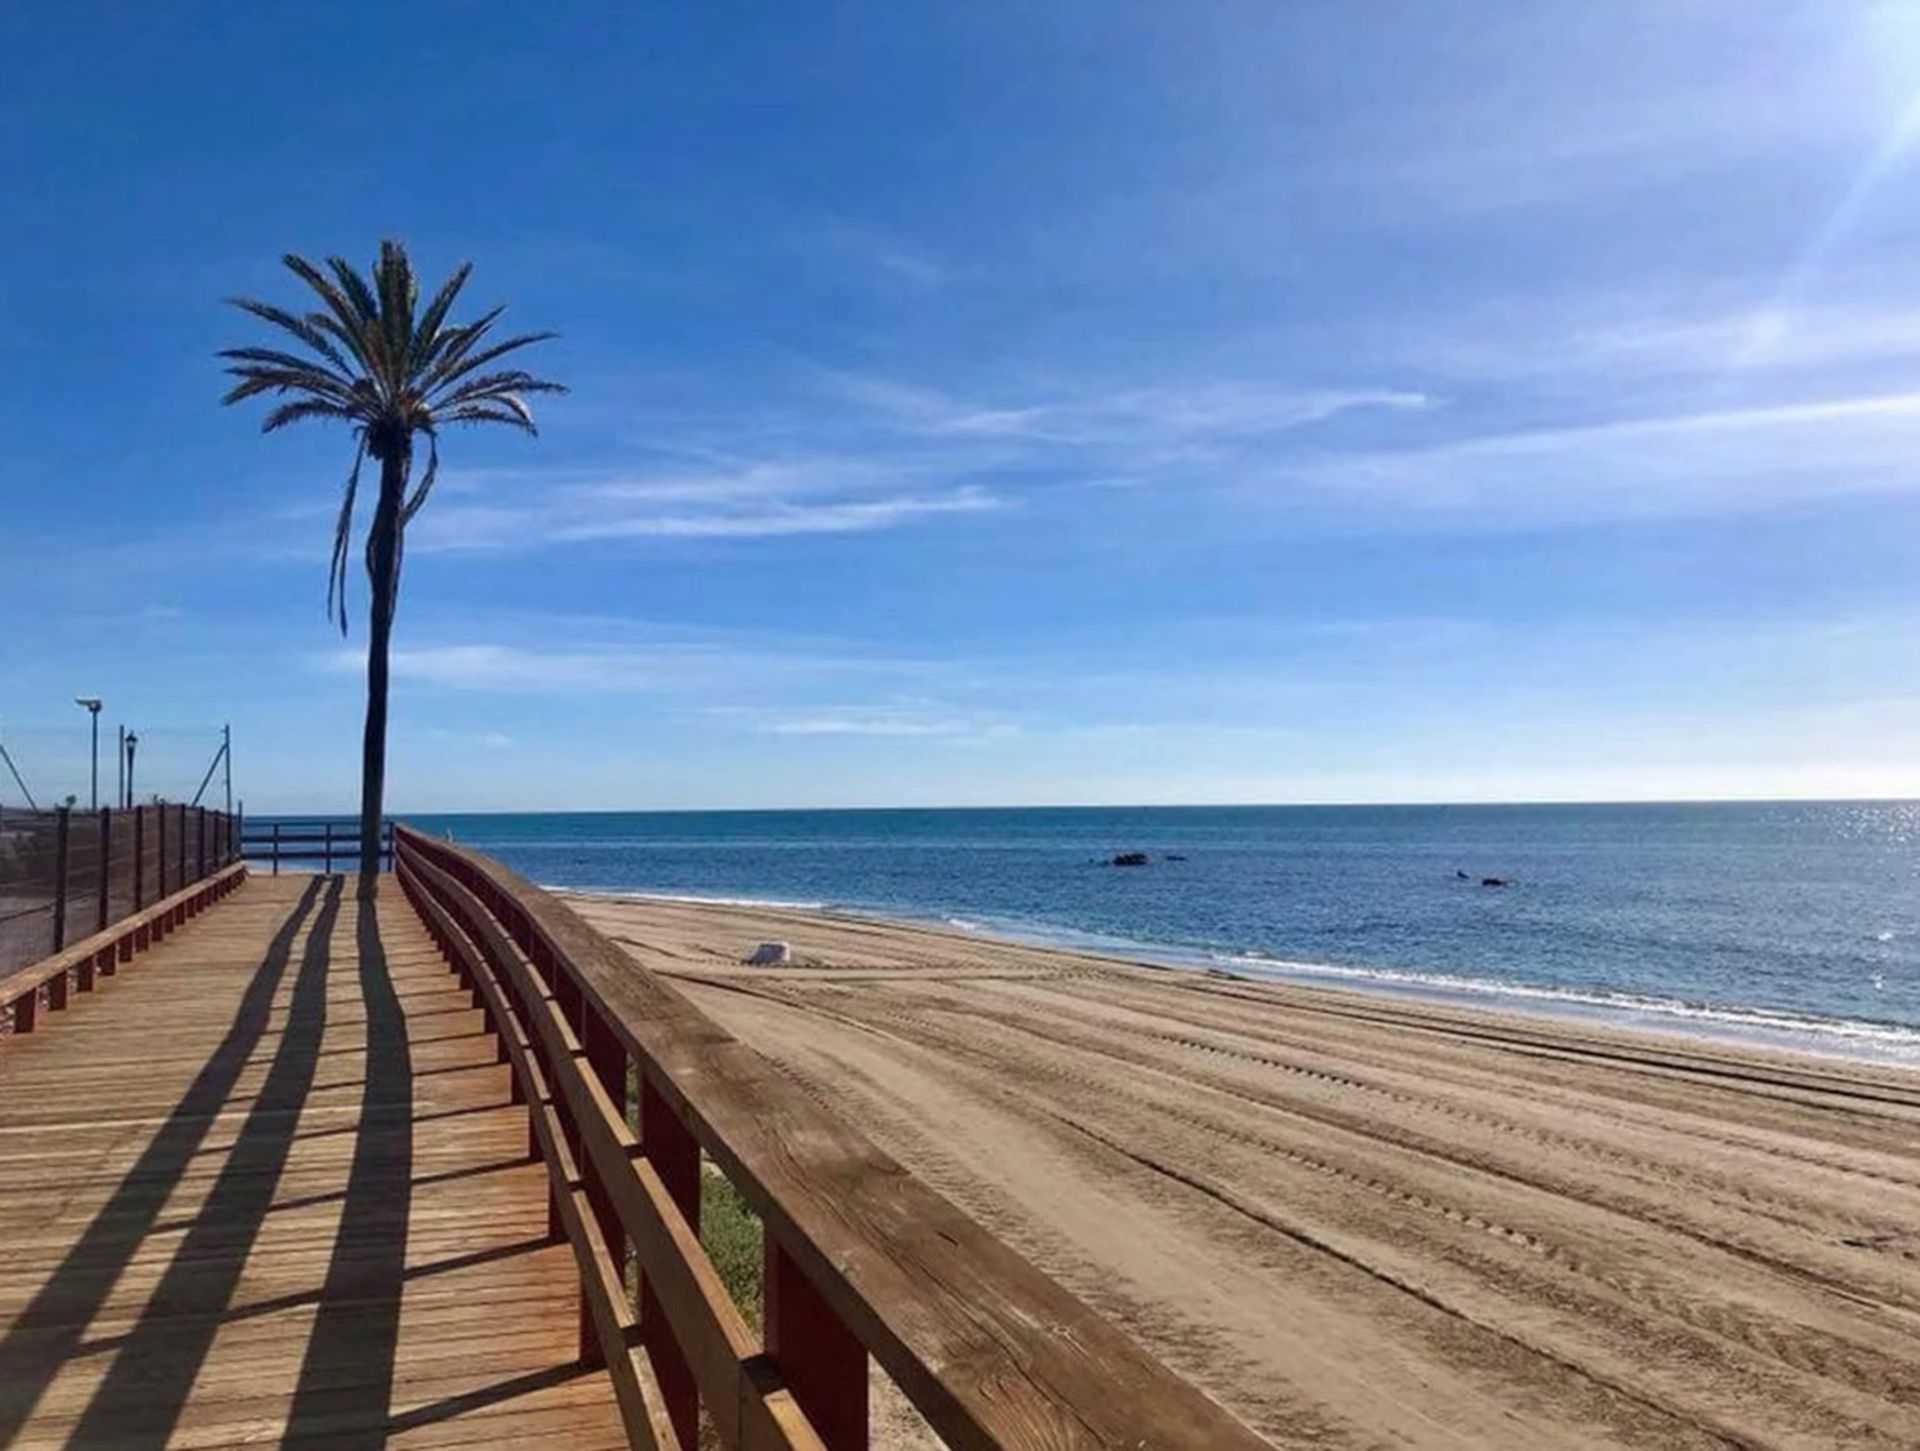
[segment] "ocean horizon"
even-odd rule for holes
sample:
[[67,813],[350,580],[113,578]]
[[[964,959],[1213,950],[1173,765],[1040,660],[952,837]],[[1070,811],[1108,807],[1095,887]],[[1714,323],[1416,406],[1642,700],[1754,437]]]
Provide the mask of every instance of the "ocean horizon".
[[[895,918],[1183,967],[1598,1021],[1883,1061],[1920,1065],[1920,802],[1894,800],[1531,804],[916,808],[411,814],[406,821],[494,855],[541,885],[577,891],[775,904]],[[1143,866],[1111,865],[1125,851],[1146,853]]]

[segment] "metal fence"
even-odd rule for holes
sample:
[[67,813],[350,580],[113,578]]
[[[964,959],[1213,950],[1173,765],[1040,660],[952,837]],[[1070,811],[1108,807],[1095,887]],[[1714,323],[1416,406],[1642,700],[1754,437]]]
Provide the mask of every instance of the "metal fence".
[[7,972],[51,954],[227,865],[238,856],[238,820],[223,812],[173,803],[94,811],[63,808],[35,811],[0,807],[0,972]]

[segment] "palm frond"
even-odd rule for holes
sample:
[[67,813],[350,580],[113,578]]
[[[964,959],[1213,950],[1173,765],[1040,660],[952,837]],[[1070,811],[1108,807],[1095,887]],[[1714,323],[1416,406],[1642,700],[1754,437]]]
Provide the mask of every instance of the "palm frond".
[[[313,264],[295,254],[285,254],[282,262],[298,276],[322,299],[335,324],[327,329],[369,374],[378,372],[378,360],[370,349],[366,319],[353,299]],[[308,320],[317,324],[320,316],[310,314]]]
[[553,338],[555,334],[548,332],[537,332],[516,336],[500,341],[436,370],[433,381],[423,385],[423,392],[430,398],[477,370],[520,348]]
[[352,516],[362,467],[366,452],[366,435],[364,429],[360,432],[354,463],[348,479],[337,519],[329,571],[326,612],[330,621],[337,618],[342,637],[347,633],[345,566],[351,539]]
[[474,321],[446,330],[443,334],[445,345],[438,348],[417,375],[415,381],[416,388],[424,395],[481,340],[505,309],[496,306]]
[[418,485],[403,507],[401,518],[402,530],[424,504],[436,480],[439,463],[437,444],[437,431],[429,426],[422,429],[428,438],[429,454],[426,468]]
[[379,321],[381,303],[355,268],[343,257],[331,256],[325,260],[338,288],[349,301],[356,319],[361,325]]
[[471,273],[473,263],[463,262],[442,286],[418,321],[412,341],[411,350],[416,368],[423,363],[440,340],[442,324],[455,299]]
[[[265,365],[290,371],[309,372],[328,379],[344,389],[351,390],[353,379],[347,375],[344,368],[338,371],[312,359],[274,349],[246,347],[219,350],[217,356],[243,363]],[[236,373],[240,369],[229,369]]]
[[272,432],[293,422],[312,417],[326,417],[354,421],[357,415],[349,408],[332,402],[314,399],[302,399],[281,405],[270,412],[262,421],[261,432]]
[[395,386],[403,384],[410,369],[408,365],[413,333],[413,313],[417,298],[417,284],[404,246],[394,240],[383,240],[375,270],[375,280],[380,300],[383,339],[394,374]]
[[228,300],[231,305],[282,328],[318,353],[343,374],[349,374],[353,368],[316,324],[322,319],[312,315],[304,317],[251,298],[235,297]]
[[518,412],[512,411],[507,402],[508,397],[504,396],[489,403],[464,405],[441,416],[443,422],[467,424],[498,423],[516,427],[528,433],[537,435],[538,431],[530,412],[523,403],[519,403]]
[[347,301],[351,311],[351,327],[356,331],[368,363],[368,370],[385,395],[390,399],[396,392],[396,373],[392,356],[382,324],[380,302],[366,282],[344,258],[334,256],[327,259],[327,266],[332,273],[338,290]]
[[481,400],[498,393],[563,393],[567,390],[562,385],[538,378],[522,370],[514,369],[469,378],[453,387],[451,391],[432,401],[435,410]]
[[316,331],[337,345],[337,349],[353,361],[346,364],[346,370],[364,378],[372,372],[374,363],[367,353],[363,336],[342,326],[338,319],[329,313],[315,312],[307,315],[306,319]]
[[303,366],[285,367],[260,364],[241,364],[224,370],[230,375],[244,380],[222,400],[229,403],[268,390],[284,393],[300,392],[346,404],[357,402],[351,381],[336,378],[326,372]]

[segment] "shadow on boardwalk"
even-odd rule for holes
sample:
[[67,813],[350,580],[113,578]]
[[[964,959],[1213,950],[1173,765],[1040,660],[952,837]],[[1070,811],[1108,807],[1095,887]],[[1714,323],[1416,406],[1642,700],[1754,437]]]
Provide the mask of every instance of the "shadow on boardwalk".
[[[324,980],[332,921],[338,910],[340,883],[315,880],[275,933],[224,1037],[129,1172],[0,1342],[0,1445],[12,1442],[139,1250],[210,1132],[270,1023],[275,999],[303,925],[314,919],[300,968],[307,998],[296,985],[293,1015],[308,1013],[312,1031],[303,1033],[290,1019],[268,1080],[233,1151],[233,1159],[283,1156],[305,1087],[310,1083],[324,1014]],[[136,1359],[169,1390],[168,1378],[178,1386],[176,1405],[184,1400],[266,1205],[251,1205],[252,1223],[218,1223],[209,1216],[223,1189],[217,1185],[139,1323],[156,1331],[145,1337],[137,1327],[114,1366]],[[132,1373],[110,1375],[93,1402],[102,1412],[84,1416],[71,1444],[163,1445],[174,1418],[146,1427],[107,1428],[108,1389]],[[186,1264],[195,1248],[210,1255],[209,1271],[225,1286],[217,1302],[202,1291]],[[170,1292],[179,1299],[165,1345],[155,1343],[160,1315],[168,1309]],[[253,1191],[222,1176],[230,1211],[246,1213],[237,1200]],[[188,1317],[195,1306],[205,1306],[204,1323]],[[299,1095],[286,1099],[297,1078]],[[269,1110],[277,1092],[281,1108]]]
[[[230,1314],[229,1307],[270,1212],[314,1201],[274,1202],[315,1081],[327,1027],[329,977],[346,883],[338,878],[313,882],[275,934],[224,1038],[148,1146],[0,1344],[0,1444],[13,1439],[54,1377],[72,1356],[111,1352],[112,1358],[67,1441],[68,1447],[160,1448],[171,1440],[217,1335],[232,1321],[309,1302],[316,1308],[285,1424],[285,1438],[322,1437],[331,1447],[373,1447],[386,1441],[412,1187],[413,1078],[406,1020],[394,989],[373,903],[356,903],[357,986],[367,1025],[361,1100],[344,1195],[313,1196],[342,1204],[327,1270],[315,1292]],[[293,977],[278,1038],[263,1080],[200,1207],[177,1225],[158,1218],[208,1144],[249,1062],[266,1038],[289,967]],[[85,1331],[150,1235],[185,1230],[132,1330],[109,1341],[82,1341]]]
[[619,1414],[603,1375],[580,1364],[572,1250],[549,1236],[547,1172],[527,1154],[526,1109],[512,1103],[493,1037],[401,893],[369,905],[352,901],[353,878],[258,881],[0,1059],[0,1246],[0,1445],[151,1450],[171,1444],[370,1448],[455,1442],[608,1445],[619,1437]]

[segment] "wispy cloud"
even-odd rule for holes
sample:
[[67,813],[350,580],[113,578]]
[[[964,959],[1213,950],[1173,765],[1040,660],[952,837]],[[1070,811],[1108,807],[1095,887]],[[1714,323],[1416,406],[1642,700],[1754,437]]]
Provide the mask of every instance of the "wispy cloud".
[[1290,431],[1359,409],[1416,410],[1432,406],[1434,400],[1423,392],[1394,388],[1298,388],[1238,381],[1216,381],[1004,400],[990,404],[962,400],[934,388],[855,373],[829,371],[823,376],[840,398],[878,412],[908,431],[936,437],[1001,437],[1076,446],[1123,446],[1243,438]]
[[1423,448],[1323,458],[1287,472],[1349,503],[1384,504],[1400,509],[1466,511],[1495,524],[1628,516],[1653,516],[1752,507],[1850,492],[1911,490],[1920,484],[1920,392],[1821,399],[1770,406],[1619,419],[1591,425],[1490,434]]
[[809,229],[809,235],[827,249],[852,261],[886,281],[918,291],[930,291],[946,287],[954,278],[954,268],[933,256],[928,250],[896,234],[867,225],[835,219]]
[[732,718],[746,720],[756,731],[777,736],[845,736],[965,739],[1003,738],[1017,734],[1019,729],[1005,716],[963,712],[935,704],[885,705],[831,705],[793,710],[729,710],[722,713]]
[[1669,384],[1684,380],[1716,385],[1739,373],[1777,378],[1801,373],[1808,381],[1854,368],[1920,361],[1920,308],[1842,304],[1683,306],[1670,301],[1609,297],[1560,299],[1534,306],[1528,315],[1428,327],[1417,339],[1388,345],[1413,366],[1464,379],[1550,386],[1570,382],[1589,388],[1600,382]]
[[[541,696],[571,690],[727,701],[734,696],[794,699],[848,691],[900,693],[933,669],[926,662],[834,642],[771,636],[745,638],[659,633],[633,626],[554,616],[527,620],[490,638],[445,640],[393,649],[391,661],[395,677],[439,688]],[[316,656],[317,666],[328,672],[357,677],[365,665],[364,648],[342,647]]]
[[542,484],[525,479],[486,491],[472,491],[425,515],[410,541],[427,550],[499,550],[543,545],[638,539],[733,540],[874,532],[937,517],[979,514],[1004,507],[1003,499],[980,485],[925,486],[904,469],[890,473],[872,461],[811,459],[794,462],[753,464],[698,474],[679,472]]

